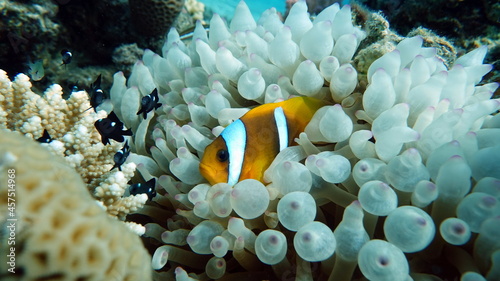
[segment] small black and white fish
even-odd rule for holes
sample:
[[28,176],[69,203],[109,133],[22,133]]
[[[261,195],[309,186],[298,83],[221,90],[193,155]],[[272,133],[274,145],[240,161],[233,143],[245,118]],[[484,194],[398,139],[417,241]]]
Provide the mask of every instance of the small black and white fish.
[[124,136],[131,136],[132,132],[130,129],[124,130],[124,125],[118,118],[114,112],[112,111],[107,118],[100,119],[95,122],[94,125],[97,130],[100,134],[102,139],[102,143],[106,145],[110,143],[109,138],[119,142],[124,142]]
[[95,82],[91,84],[91,88],[89,92],[91,108],[93,108],[95,112],[97,112],[96,108],[106,99],[105,95],[102,89],[101,88],[101,73],[97,78]]
[[130,186],[129,191],[131,195],[143,194],[144,193],[148,195],[149,200],[151,200],[156,196],[156,192],[155,187],[156,182],[155,178],[152,178],[152,179],[148,181],[145,183],[140,183],[134,184]]
[[161,105],[162,107],[162,103],[159,103],[159,101],[158,92],[156,88],[152,91],[152,93],[146,96],[142,97],[141,102],[141,107],[137,114],[138,115],[142,113],[145,120],[147,118],[147,114],[153,110],[154,109],[158,109]]
[[65,49],[64,49],[59,53],[61,53],[62,59],[62,64],[60,65],[66,65],[70,63],[72,59],[72,54],[69,50]]
[[28,73],[33,81],[39,81],[44,78],[45,72],[44,74],[43,60],[41,60],[41,59],[34,62],[30,62],[32,61],[28,59],[28,69],[29,67]]
[[51,137],[46,129],[44,129],[43,135],[39,138],[37,140],[38,142],[43,143],[48,143],[52,142],[52,138]]
[[115,164],[114,165],[111,169],[112,171],[114,168],[118,168],[120,172],[121,170],[121,164],[122,166],[125,162],[130,153],[130,148],[128,144],[128,141],[126,141],[123,147],[120,151],[116,152],[113,159]]

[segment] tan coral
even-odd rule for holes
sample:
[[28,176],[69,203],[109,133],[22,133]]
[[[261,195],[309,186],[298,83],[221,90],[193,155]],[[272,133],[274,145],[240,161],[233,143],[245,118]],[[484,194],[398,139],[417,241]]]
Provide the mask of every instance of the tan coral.
[[187,0],[185,4],[185,6],[189,14],[191,14],[194,20],[203,20],[203,14],[205,9],[205,5],[203,3],[196,0]]
[[146,194],[131,195],[127,197],[122,197],[125,193],[125,187],[127,187],[127,182],[133,177],[136,166],[134,163],[127,163],[121,167],[122,171],[115,170],[111,173],[106,178],[101,180],[101,182],[94,192],[94,196],[99,199],[103,206],[111,216],[115,216],[122,220],[125,220],[126,215],[136,212],[144,206],[148,198]]
[[[15,238],[16,264],[16,274],[6,275],[9,280],[88,280],[151,280],[150,258],[140,239],[123,224],[110,218],[90,196],[83,181],[75,171],[68,167],[64,159],[55,156],[39,144],[15,132],[1,130],[0,138],[0,205],[3,210],[7,209],[7,198],[15,198],[15,223],[17,234]],[[9,175],[15,175],[15,188],[11,188],[10,193],[15,193],[15,197],[8,193],[7,184]],[[6,255],[1,255],[0,260],[2,273],[7,271]],[[7,241],[1,241],[2,245],[7,245]],[[5,217],[1,219],[6,223]]]
[[[3,115],[6,120],[0,123],[0,127],[20,132],[32,138],[40,138],[45,128],[52,138],[61,142],[65,145],[54,150],[59,154],[63,153],[69,164],[77,170],[87,184],[109,171],[113,163],[113,154],[122,147],[120,143],[113,142],[112,145],[104,146],[101,142],[100,137],[94,126],[94,121],[107,116],[105,110],[95,113],[91,110],[86,111],[90,106],[87,93],[83,91],[74,93],[66,100],[62,98],[63,92],[61,86],[55,84],[48,88],[42,96],[35,93],[31,90],[31,84],[28,76],[20,74],[11,82],[4,71],[0,69],[0,90],[2,97],[0,101],[0,122]],[[74,154],[83,156],[83,160],[78,163],[75,162]]]
[[[128,182],[134,174],[135,165],[129,166],[125,176],[119,183],[114,183],[113,188],[120,190],[120,194],[110,202],[107,197],[100,197],[101,194],[109,193],[110,181],[114,181],[115,171],[109,172],[114,163],[113,156],[123,145],[113,140],[110,145],[102,144],[100,135],[94,127],[95,121],[106,117],[107,113],[103,110],[96,113],[92,110],[88,110],[90,106],[88,95],[85,91],[73,92],[67,100],[63,99],[62,87],[56,84],[52,85],[41,96],[31,90],[31,83],[28,76],[21,74],[17,75],[14,81],[10,81],[5,72],[0,69],[0,129],[4,128],[13,131],[17,131],[31,138],[40,138],[46,128],[54,141],[44,145],[54,154],[64,157],[67,164],[78,172],[86,184],[90,192],[105,206],[114,204],[112,215],[123,219],[125,215],[132,212],[144,204],[144,200],[138,197],[122,198],[125,190],[128,186]],[[101,193],[93,193],[100,186]]]
[[127,214],[136,212],[142,208],[148,199],[148,195],[144,194],[133,195],[125,197],[113,204],[107,207],[107,212],[111,215],[115,216],[124,221]]
[[8,118],[7,119],[8,114],[4,108],[5,105],[9,102],[7,98],[8,97],[12,97],[11,90],[12,92],[11,82],[8,78],[6,74],[3,70],[0,70],[0,106],[0,119],[0,127],[5,127],[7,126]]

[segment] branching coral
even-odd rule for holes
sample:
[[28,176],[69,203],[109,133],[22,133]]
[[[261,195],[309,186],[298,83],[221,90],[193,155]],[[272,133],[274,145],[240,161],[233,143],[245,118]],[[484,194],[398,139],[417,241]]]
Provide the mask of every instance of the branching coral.
[[[455,278],[471,270],[486,276],[498,270],[493,256],[499,245],[492,230],[488,226],[499,214],[497,193],[484,193],[478,190],[495,190],[500,176],[498,165],[499,116],[500,100],[490,99],[498,84],[477,85],[492,66],[482,64],[487,49],[483,47],[457,59],[450,70],[436,55],[436,49],[422,46],[424,40],[419,36],[396,41],[391,48],[381,49],[377,57],[357,57],[356,61],[363,66],[361,70],[351,63],[366,33],[352,24],[350,6],[330,5],[311,22],[305,1],[298,1],[283,24],[274,9],[268,9],[256,23],[244,2],[240,2],[229,26],[216,14],[211,20],[209,35],[198,22],[191,44],[186,46],[174,29],[170,31],[161,56],[147,50],[127,81],[122,73],[115,74],[111,97],[115,112],[134,132],[132,148],[137,154],[133,159],[144,179],[157,178],[159,195],[141,212],[154,221],[146,227],[146,236],[169,245],[158,247],[153,259],[157,280],[177,276],[178,280],[204,279],[219,277],[229,281],[244,276],[255,279],[293,275],[302,280],[349,280],[363,275],[370,280],[402,280],[410,278]],[[297,140],[298,145],[284,149],[265,173],[266,185],[254,180],[245,180],[233,186],[227,184],[207,185],[199,174],[198,165],[206,145],[227,125],[242,115],[252,106],[284,99],[296,95],[312,96],[336,104],[320,109]],[[138,111],[141,98],[156,88],[160,94],[161,107],[144,119],[129,113]],[[459,236],[469,228],[480,235],[462,238],[468,246],[462,249],[451,242],[450,236]],[[459,222],[449,222],[440,228],[442,221],[458,216]],[[192,273],[189,278],[179,264]],[[405,227],[398,227],[398,221],[405,221]],[[314,253],[307,249],[321,249]]]
[[3,230],[0,236],[2,245],[1,271],[1,280],[151,280],[150,257],[138,237],[126,228],[123,223],[109,217],[89,194],[80,176],[67,165],[67,161],[55,155],[38,143],[18,133],[0,129],[0,207],[8,212],[2,211],[0,216]]
[[96,113],[91,109],[87,93],[83,91],[71,93],[68,99],[63,99],[62,88],[56,84],[52,86],[41,96],[31,91],[31,83],[26,75],[20,74],[11,82],[4,71],[0,71],[0,90],[2,94],[0,98],[0,128],[17,131],[29,137],[36,139],[42,136],[43,131],[47,130],[52,139],[51,143],[42,144],[64,158],[69,166],[73,167],[82,177],[88,188],[107,210],[112,215],[123,219],[125,215],[141,207],[147,200],[138,195],[127,198],[122,198],[130,180],[134,174],[135,167],[133,163],[127,164],[122,171],[115,170],[109,171],[113,166],[113,156],[123,145],[114,141],[111,145],[103,145],[99,134],[94,127],[94,121],[106,117],[107,113],[103,110]]
[[194,20],[203,20],[203,14],[205,9],[205,5],[201,2],[194,0],[187,0],[185,3],[185,7],[187,10],[189,14],[191,14]]

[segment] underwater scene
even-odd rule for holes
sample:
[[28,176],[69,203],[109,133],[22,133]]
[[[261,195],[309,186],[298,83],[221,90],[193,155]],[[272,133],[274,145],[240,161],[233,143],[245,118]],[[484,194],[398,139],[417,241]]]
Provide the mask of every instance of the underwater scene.
[[37,0],[0,0],[0,281],[180,281],[203,280],[244,281],[365,281],[500,281],[500,1],[494,0]]

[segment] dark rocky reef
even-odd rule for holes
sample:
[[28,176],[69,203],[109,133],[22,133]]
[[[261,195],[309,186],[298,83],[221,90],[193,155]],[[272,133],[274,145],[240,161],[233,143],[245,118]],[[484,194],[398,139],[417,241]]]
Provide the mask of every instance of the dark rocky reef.
[[58,5],[51,1],[38,0],[26,1],[15,1],[7,0],[0,2],[0,68],[5,70],[12,76],[20,72],[26,72],[27,68],[27,62],[42,59],[48,54],[55,51],[58,44],[60,34],[64,32],[64,28],[57,19]]
[[[442,45],[443,40],[452,44],[456,49],[453,57],[460,56],[482,45],[487,45],[489,50],[485,62],[494,65],[494,70],[484,77],[485,82],[500,82],[500,2],[496,0],[351,0],[350,2],[356,12],[359,24],[366,22],[371,13],[380,11],[380,15],[390,23],[391,30],[402,36],[427,35],[438,39],[437,45]],[[308,10],[313,16],[329,5],[338,2],[349,2],[337,0],[306,0],[308,4]],[[298,0],[287,0],[287,10],[292,4]],[[496,91],[495,96],[500,96],[500,90]],[[434,46],[431,42],[427,41],[427,46]],[[447,60],[451,66],[454,59]]]
[[[500,82],[500,2],[496,0],[402,0],[357,0],[356,2],[373,10],[380,10],[391,24],[391,29],[402,35],[407,35],[417,27],[423,27],[431,30],[439,36],[443,36],[457,48],[457,55],[459,56],[481,45],[488,45],[489,52],[484,61],[493,65],[495,69],[485,77],[485,82]],[[500,95],[497,89],[496,96]]]
[[184,5],[184,0],[129,0],[129,4],[131,13],[131,17],[137,32],[153,36],[164,35],[172,25],[174,21]]
[[[58,0],[52,1],[38,0],[5,0],[0,3],[0,68],[6,70],[12,77],[21,72],[28,73],[27,62],[42,59],[46,77],[32,85],[41,92],[52,83],[57,83],[63,86],[66,92],[76,86],[79,90],[87,88],[102,73],[102,87],[109,90],[112,80],[112,75],[118,70],[128,72],[132,66],[141,56],[144,48],[160,51],[166,34],[182,8],[184,0],[131,1],[127,0]],[[72,52],[73,58],[70,64],[61,66],[61,49],[67,49]],[[139,15],[149,21],[132,20],[132,15]]]

